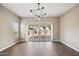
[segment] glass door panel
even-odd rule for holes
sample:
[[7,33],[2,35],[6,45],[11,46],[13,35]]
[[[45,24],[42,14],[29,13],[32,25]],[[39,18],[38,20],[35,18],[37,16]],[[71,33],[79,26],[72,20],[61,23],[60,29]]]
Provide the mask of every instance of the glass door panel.
[[34,42],[47,42],[51,41],[51,25],[47,24],[31,24],[33,25],[29,25],[28,30],[28,37],[29,39],[27,40]]

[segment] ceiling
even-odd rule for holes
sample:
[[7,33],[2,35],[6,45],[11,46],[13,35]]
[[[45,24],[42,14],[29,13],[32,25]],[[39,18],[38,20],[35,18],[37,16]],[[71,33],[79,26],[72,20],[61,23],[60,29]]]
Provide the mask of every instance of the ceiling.
[[[48,17],[58,17],[62,15],[70,9],[76,5],[76,3],[42,3],[43,6],[45,6],[44,13],[45,11],[47,15],[45,16]],[[14,13],[20,17],[33,17],[33,14],[30,13],[30,9],[32,9],[36,8],[37,4],[35,3],[2,3],[3,6]]]

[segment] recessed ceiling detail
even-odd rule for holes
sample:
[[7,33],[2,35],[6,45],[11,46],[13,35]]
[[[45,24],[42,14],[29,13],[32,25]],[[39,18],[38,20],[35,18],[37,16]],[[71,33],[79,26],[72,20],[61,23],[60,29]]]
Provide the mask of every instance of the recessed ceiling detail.
[[[57,17],[62,15],[63,14],[76,5],[76,3],[42,3],[43,7],[44,5],[45,7],[44,11],[48,14],[45,15],[48,17]],[[33,17],[33,15],[28,11],[32,8],[36,8],[35,5],[36,7],[36,3],[3,3],[2,5],[6,8],[11,11],[17,15],[21,17]]]

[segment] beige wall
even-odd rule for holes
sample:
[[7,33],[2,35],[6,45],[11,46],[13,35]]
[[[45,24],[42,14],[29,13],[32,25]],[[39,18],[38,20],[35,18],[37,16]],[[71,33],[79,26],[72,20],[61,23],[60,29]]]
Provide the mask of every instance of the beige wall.
[[17,22],[18,23],[19,22],[19,18],[14,14],[9,11],[5,8],[0,5],[0,51],[5,49],[10,46],[16,43],[17,41],[18,43],[18,39],[15,39],[19,36],[17,35],[13,35],[12,22]]
[[52,17],[42,18],[38,21],[39,20],[35,20],[32,18],[29,17],[25,18],[21,18],[22,22],[21,20],[21,24],[26,23],[26,24],[30,23],[34,23],[32,22],[36,23],[40,23],[42,22],[51,23],[53,26],[53,39],[54,41],[58,41],[59,39],[59,18]]
[[69,46],[73,48],[78,51],[79,51],[79,5],[76,6],[70,10],[62,16],[61,15],[60,22],[60,41]]

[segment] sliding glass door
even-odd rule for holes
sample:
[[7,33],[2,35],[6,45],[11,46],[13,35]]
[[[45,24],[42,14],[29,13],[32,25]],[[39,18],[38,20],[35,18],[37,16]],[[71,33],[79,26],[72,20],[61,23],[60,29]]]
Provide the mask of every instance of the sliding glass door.
[[49,24],[29,24],[28,29],[28,41],[33,42],[47,42],[51,41],[51,25]]

